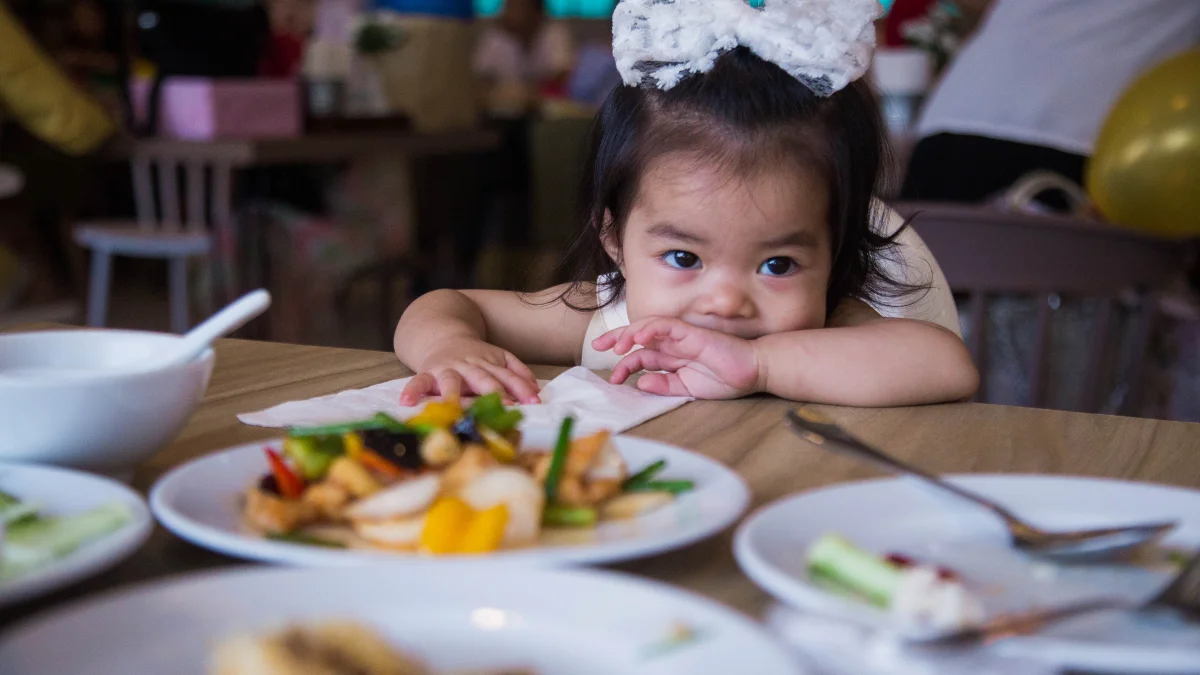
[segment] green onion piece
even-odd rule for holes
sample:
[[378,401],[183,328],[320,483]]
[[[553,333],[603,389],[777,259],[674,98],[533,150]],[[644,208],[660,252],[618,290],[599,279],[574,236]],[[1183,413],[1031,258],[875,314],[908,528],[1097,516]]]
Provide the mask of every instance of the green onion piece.
[[371,419],[314,427],[304,427],[292,428],[288,430],[288,436],[298,437],[342,435],[351,432],[383,429],[394,432],[401,433],[410,430],[408,426],[385,413],[376,413]]
[[545,490],[547,502],[554,502],[558,487],[564,470],[570,446],[571,432],[574,421],[573,417],[566,417],[562,422],[559,433],[553,452],[545,483]]
[[550,504],[545,507],[543,514],[543,525],[551,527],[592,527],[598,522],[598,514],[596,509],[589,507],[573,507],[555,504]]
[[468,410],[468,412],[478,418],[480,418],[503,412],[504,408],[502,399],[499,393],[494,392],[476,398]]
[[404,423],[383,412],[378,412],[372,417],[372,421],[379,425],[379,428],[398,433],[403,433],[411,429]]
[[273,541],[278,541],[288,543],[321,547],[328,548],[337,548],[341,549],[348,548],[343,543],[322,538],[302,533],[294,532],[292,533],[286,533],[268,534],[266,538]]
[[623,482],[622,489],[626,491],[630,491],[639,485],[650,481],[660,472],[665,468],[667,464],[665,460],[658,460],[641,471],[629,477]]
[[523,414],[520,410],[514,409],[503,411],[490,417],[486,420],[481,420],[490,428],[500,433],[505,433],[515,428],[523,420]]
[[650,481],[642,482],[626,488],[626,492],[668,492],[674,495],[678,495],[691,490],[695,487],[694,482],[689,480],[664,480],[660,481]]

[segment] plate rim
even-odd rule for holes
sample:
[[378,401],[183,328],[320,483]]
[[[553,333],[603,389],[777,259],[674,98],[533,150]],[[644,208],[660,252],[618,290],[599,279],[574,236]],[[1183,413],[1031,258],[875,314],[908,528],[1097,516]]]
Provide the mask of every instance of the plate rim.
[[174,535],[197,546],[239,559],[304,567],[356,565],[384,562],[396,565],[517,566],[550,567],[609,564],[646,558],[686,547],[718,535],[737,523],[746,513],[751,503],[752,493],[744,478],[736,471],[722,462],[697,452],[657,440],[625,434],[617,434],[612,438],[654,444],[666,451],[688,454],[692,459],[709,465],[723,476],[736,491],[736,499],[722,516],[682,532],[653,539],[642,538],[604,544],[525,549],[475,557],[436,557],[400,554],[369,550],[355,551],[350,554],[300,545],[259,539],[198,523],[176,508],[168,500],[167,492],[182,475],[199,463],[260,449],[266,445],[279,442],[282,437],[274,437],[230,447],[201,455],[173,468],[158,478],[149,491],[149,508],[158,522]]
[[[219,583],[226,578],[253,579],[293,577],[300,580],[321,576],[337,575],[344,579],[353,577],[346,573],[351,568],[267,566],[241,563],[231,566],[171,575],[136,584],[104,590],[25,618],[0,631],[0,655],[21,637],[43,630],[53,629],[56,623],[69,620],[83,613],[112,612],[110,605],[154,597],[177,589],[188,590],[193,587]],[[757,642],[755,654],[766,654],[779,665],[778,675],[806,675],[810,672],[780,637],[771,632],[767,626],[742,612],[706,595],[659,580],[619,570],[569,567],[543,568],[526,567],[513,571],[543,580],[549,575],[567,583],[580,582],[620,588],[635,593],[663,597],[677,604],[702,609],[725,625],[736,627]],[[352,570],[356,577],[360,571],[394,574],[394,567],[386,564],[372,563]],[[448,574],[461,575],[464,571],[446,567],[442,568],[424,568],[416,573]]]
[[[751,542],[755,530],[769,513],[810,497],[855,487],[859,488],[882,484],[907,484],[915,479],[900,476],[890,476],[838,483],[788,495],[759,506],[743,519],[733,537],[734,558],[747,578],[775,601],[802,612],[812,612],[873,629],[894,630],[884,612],[837,596],[800,582],[759,555]],[[1200,499],[1200,490],[1151,482],[1073,474],[975,473],[955,473],[940,476],[968,486],[972,483],[1030,481],[1047,483],[1061,481],[1154,489],[1193,499]],[[990,647],[1000,653],[1024,657],[1041,658],[1061,665],[1087,668],[1103,666],[1105,662],[1086,658],[1071,658],[1087,651],[1088,647],[1068,639],[1052,639],[1040,636],[1010,638]],[[1153,647],[1159,657],[1154,662],[1155,672],[1194,673],[1196,659],[1200,654],[1200,647],[1192,649]],[[1138,654],[1148,653],[1148,649],[1135,646],[1106,648],[1100,658],[1111,657],[1115,650]]]
[[82,547],[42,569],[0,584],[0,607],[15,605],[67,587],[108,570],[132,556],[148,539],[154,530],[155,520],[145,498],[129,486],[108,477],[67,467],[27,462],[0,460],[0,471],[12,470],[55,475],[65,475],[103,485],[121,495],[134,512],[131,521],[115,532]]

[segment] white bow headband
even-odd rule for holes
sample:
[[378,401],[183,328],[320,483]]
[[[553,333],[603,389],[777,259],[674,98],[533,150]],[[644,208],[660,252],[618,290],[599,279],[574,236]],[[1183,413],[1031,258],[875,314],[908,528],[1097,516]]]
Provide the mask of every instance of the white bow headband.
[[637,87],[648,76],[659,89],[669,90],[688,74],[708,72],[722,53],[743,45],[763,59],[775,63],[820,96],[828,96],[863,75],[869,65],[875,38],[873,22],[883,10],[878,0],[764,0],[762,9],[751,7],[747,0],[621,0],[613,15],[613,54],[625,84]]

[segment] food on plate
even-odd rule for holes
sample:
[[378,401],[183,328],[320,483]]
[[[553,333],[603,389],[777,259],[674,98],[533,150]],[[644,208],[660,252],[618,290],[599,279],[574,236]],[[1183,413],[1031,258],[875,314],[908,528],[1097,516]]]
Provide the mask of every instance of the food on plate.
[[[236,636],[219,644],[214,652],[210,669],[211,675],[432,675],[433,671],[416,658],[393,647],[368,627],[352,622],[332,622],[307,626],[292,626],[269,634]],[[489,671],[460,671],[449,675],[534,675],[530,670],[493,670]]]
[[895,616],[907,624],[943,629],[953,629],[977,624],[983,620],[983,609],[979,600],[966,586],[959,575],[949,570],[917,562],[899,555],[880,556],[857,547],[840,535],[826,534],[811,545],[807,553],[808,569],[813,579],[850,593],[873,604],[887,609]]
[[415,417],[402,422],[380,413],[368,420],[289,431],[279,450],[264,448],[268,473],[246,490],[242,518],[251,529],[277,540],[331,547],[363,546],[436,555],[477,554],[536,545],[545,528],[592,528],[602,521],[635,518],[672,503],[678,495],[693,488],[691,481],[659,479],[667,464],[661,460],[632,475],[607,432],[572,438],[573,419],[563,421],[553,449],[525,448],[520,430],[521,411],[506,408],[497,394],[479,397],[465,409],[458,401],[429,402]]
[[118,503],[106,504],[78,514],[57,516],[43,515],[37,505],[0,491],[0,583],[29,573],[70,554],[81,546],[118,530],[130,521],[133,515],[128,507]]

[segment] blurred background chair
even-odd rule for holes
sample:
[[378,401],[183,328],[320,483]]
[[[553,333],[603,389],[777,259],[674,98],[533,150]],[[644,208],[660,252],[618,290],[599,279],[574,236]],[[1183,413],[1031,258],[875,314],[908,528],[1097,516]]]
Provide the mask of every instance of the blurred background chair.
[[[1066,300],[1088,300],[1089,335],[1083,344],[1074,339],[1065,346],[1075,357],[1082,356],[1082,382],[1074,401],[1062,406],[1088,412],[1114,407],[1110,412],[1130,412],[1138,407],[1145,382],[1147,348],[1159,317],[1157,295],[1185,272],[1188,245],[1177,240],[1161,238],[1076,217],[1003,212],[989,207],[938,203],[896,202],[892,206],[911,222],[936,257],[957,297],[962,298],[964,333],[982,376],[978,399],[991,402],[1000,397],[987,378],[991,372],[990,345],[997,335],[993,304],[1016,297],[1031,300],[1035,315],[1032,346],[1024,360],[1026,389],[1023,405],[1046,406],[1053,361],[1064,357],[1054,351],[1056,315]],[[1125,382],[1116,402],[1106,402],[1106,395],[1117,377]]]
[[[167,261],[171,331],[184,333],[189,327],[188,265],[190,259],[208,256],[213,247],[213,229],[228,233],[232,220],[229,173],[233,170],[233,161],[217,152],[207,152],[202,145],[185,154],[175,154],[159,146],[135,143],[131,160],[136,220],[79,222],[75,232],[76,243],[92,252],[86,315],[88,326],[104,326],[109,303],[113,259],[118,256],[158,259]],[[206,285],[205,294],[212,290]]]

